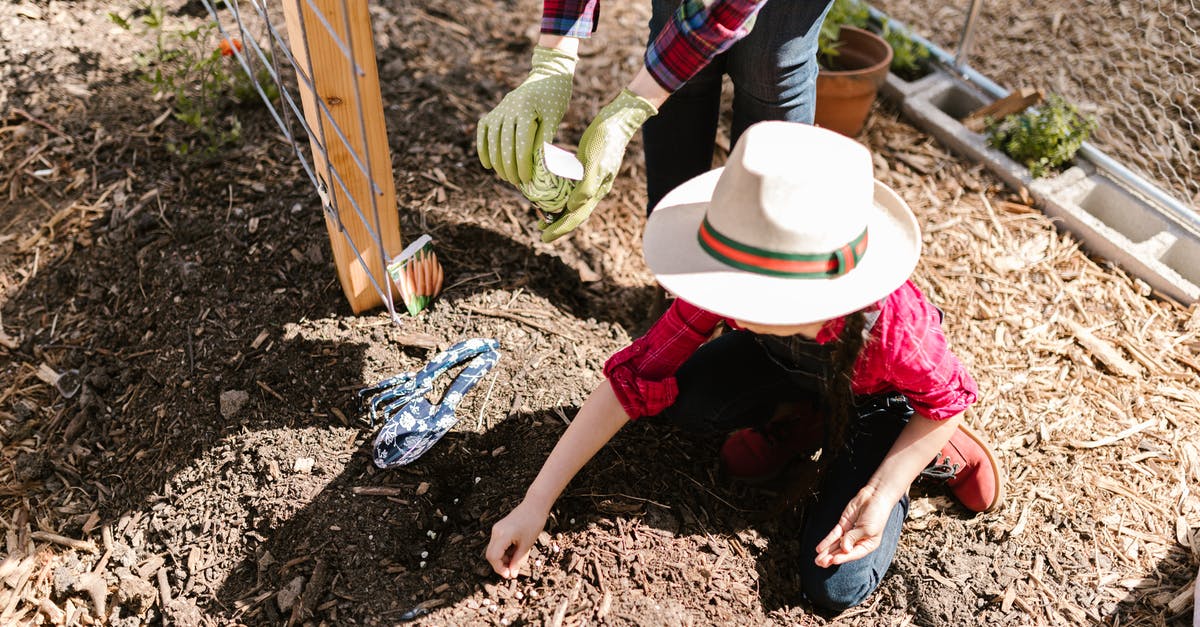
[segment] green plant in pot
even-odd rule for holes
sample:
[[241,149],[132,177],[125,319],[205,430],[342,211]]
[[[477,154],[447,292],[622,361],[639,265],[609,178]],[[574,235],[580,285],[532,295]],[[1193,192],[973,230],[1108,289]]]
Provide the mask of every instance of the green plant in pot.
[[1043,105],[1004,117],[1001,121],[988,120],[986,133],[990,145],[999,149],[1028,168],[1033,177],[1041,177],[1053,171],[1071,160],[1095,127],[1095,119],[1082,115],[1078,110],[1059,95],[1051,94]]
[[855,0],[835,0],[825,18],[821,26],[818,39],[818,61],[823,69],[837,70],[840,44],[839,37],[842,26],[850,26],[863,29],[867,29],[870,23],[870,15],[867,6]]
[[931,54],[928,48],[911,38],[903,28],[895,28],[886,17],[879,25],[873,24],[868,6],[854,0],[837,0],[832,6],[823,23],[819,34],[818,45],[819,62],[823,68],[833,70],[841,69],[838,65],[838,40],[841,27],[846,25],[869,30],[882,36],[892,48],[893,56],[889,70],[905,80],[914,80],[928,73]]
[[879,88],[886,78],[893,56],[892,48],[885,39],[863,27],[869,24],[869,13],[866,6],[856,0],[835,0],[822,25],[818,41],[818,61],[821,66],[817,81],[815,124],[853,137],[861,131]]

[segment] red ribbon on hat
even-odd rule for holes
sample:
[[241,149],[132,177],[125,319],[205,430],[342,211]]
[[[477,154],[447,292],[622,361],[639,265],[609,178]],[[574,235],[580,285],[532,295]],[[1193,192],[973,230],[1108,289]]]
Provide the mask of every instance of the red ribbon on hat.
[[854,239],[833,251],[818,253],[786,253],[759,248],[735,240],[716,231],[705,216],[698,233],[698,239],[701,246],[711,256],[727,265],[759,274],[790,278],[808,278],[827,279],[842,276],[854,269],[867,249],[868,235],[866,228]]

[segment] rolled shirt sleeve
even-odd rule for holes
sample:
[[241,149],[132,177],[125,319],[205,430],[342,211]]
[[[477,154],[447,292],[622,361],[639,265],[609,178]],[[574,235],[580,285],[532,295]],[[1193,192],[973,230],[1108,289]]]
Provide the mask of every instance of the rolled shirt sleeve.
[[876,335],[867,346],[874,349],[859,362],[855,381],[864,383],[868,393],[890,388],[902,393],[916,412],[930,419],[945,420],[961,413],[978,399],[978,385],[949,347],[941,325],[941,312],[926,300],[910,281],[888,297],[891,302],[882,308],[881,316],[875,327]]
[[660,86],[672,93],[703,68],[716,56],[747,35],[753,27],[754,18],[767,0],[683,0],[679,8],[645,52],[645,64],[648,71]]
[[546,34],[586,38],[595,32],[599,20],[600,0],[544,0],[541,27],[541,33]]
[[[728,49],[734,43],[747,35],[753,27],[754,18],[767,0],[683,0],[679,8],[647,49],[645,55],[645,67],[660,86],[672,93],[709,63],[712,58]],[[600,18],[600,0],[544,0],[540,33],[581,38],[588,38],[595,32]]]
[[671,306],[650,329],[646,334],[612,356],[605,364],[604,373],[620,403],[631,419],[657,414],[675,402],[678,390],[675,374],[679,368],[710,336],[722,318],[677,298]]

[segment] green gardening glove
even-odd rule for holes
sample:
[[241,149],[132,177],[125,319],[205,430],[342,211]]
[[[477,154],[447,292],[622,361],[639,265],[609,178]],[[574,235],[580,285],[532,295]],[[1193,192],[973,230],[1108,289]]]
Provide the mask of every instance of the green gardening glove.
[[584,133],[579,143],[578,156],[584,167],[584,177],[576,185],[567,201],[566,208],[552,223],[540,225],[543,242],[550,242],[570,232],[585,221],[599,202],[610,190],[622,162],[626,147],[633,135],[649,118],[657,113],[657,107],[625,88],[613,101],[601,109]]
[[530,180],[533,172],[533,152],[536,138],[545,142],[551,142],[569,104],[572,90],[572,79],[577,60],[576,55],[550,48],[538,46],[534,49],[531,73],[523,83],[508,93],[497,106],[480,120],[477,126],[477,151],[481,163],[485,168],[494,169],[501,178],[515,185]]

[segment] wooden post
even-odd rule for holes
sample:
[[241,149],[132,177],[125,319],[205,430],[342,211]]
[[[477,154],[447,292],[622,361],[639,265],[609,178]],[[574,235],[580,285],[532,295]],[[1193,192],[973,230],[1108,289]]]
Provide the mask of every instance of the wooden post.
[[[327,212],[326,222],[340,283],[355,314],[379,306],[383,302],[376,288],[396,293],[381,261],[380,249],[371,232],[377,228],[388,257],[402,251],[394,183],[375,57],[374,42],[366,0],[285,0],[283,4],[290,48],[299,70],[310,75],[312,90],[299,78],[305,119],[312,132],[313,167],[328,200],[334,204],[345,230],[345,236]],[[361,264],[346,237],[351,239],[367,266]],[[351,195],[368,223],[364,224],[350,200]],[[378,188],[372,203],[371,179]],[[335,169],[346,189],[329,172]],[[354,62],[347,58],[343,46],[351,51]],[[354,157],[371,173],[369,179]],[[363,72],[355,78],[355,65]],[[325,104],[325,110],[318,105],[317,97]]]

